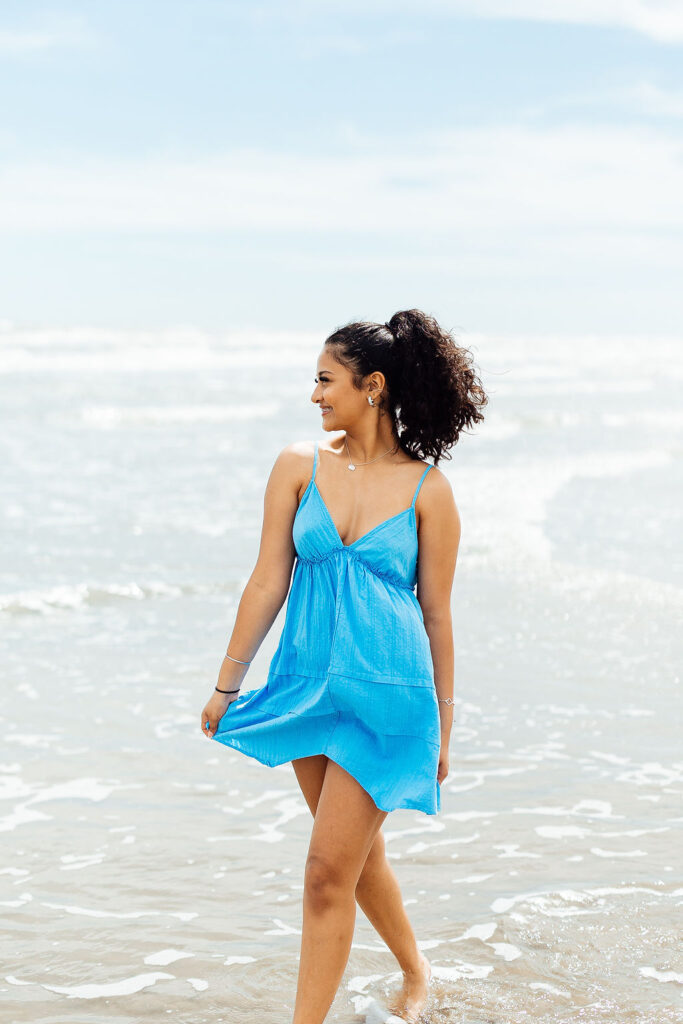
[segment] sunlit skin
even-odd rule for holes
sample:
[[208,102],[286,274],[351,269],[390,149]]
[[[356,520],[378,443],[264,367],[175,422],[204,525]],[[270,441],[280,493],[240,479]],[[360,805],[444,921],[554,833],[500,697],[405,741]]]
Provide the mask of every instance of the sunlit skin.
[[[354,778],[323,754],[293,760],[292,765],[314,820],[305,872],[301,953],[293,1024],[322,1024],[338,989],[351,950],[357,903],[397,959],[403,974],[403,984],[388,1008],[407,1022],[415,1022],[426,1005],[431,968],[425,956],[419,951],[413,929],[407,917],[397,879],[387,859],[381,827],[386,815]],[[324,347],[318,358],[315,386],[311,399],[318,407],[332,410],[322,417],[323,429],[329,433],[344,431],[342,436],[330,440],[329,451],[321,450],[319,474],[343,542],[349,544],[383,519],[402,509],[410,500],[424,465],[400,451],[386,455],[374,464],[372,478],[363,477],[363,469],[350,474],[344,435],[353,461],[364,464],[391,449],[398,440],[389,416],[380,414],[381,393],[387,388],[382,372],[368,374],[360,391],[353,387],[350,371],[334,360],[331,350]],[[433,469],[420,493],[421,498],[431,475],[439,476],[430,499],[421,501],[421,564],[424,560],[423,590],[433,586],[432,601],[441,610],[424,624],[434,623],[434,661],[452,681],[452,636],[449,599],[459,536],[459,524],[449,482]],[[442,745],[438,776],[439,784],[448,775],[448,745],[453,711],[442,703]],[[444,552],[443,532],[437,541],[437,532],[449,528],[451,539]],[[428,600],[425,604],[428,614],[433,608]],[[375,407],[366,399],[371,394]],[[441,658],[435,657],[440,644]]]

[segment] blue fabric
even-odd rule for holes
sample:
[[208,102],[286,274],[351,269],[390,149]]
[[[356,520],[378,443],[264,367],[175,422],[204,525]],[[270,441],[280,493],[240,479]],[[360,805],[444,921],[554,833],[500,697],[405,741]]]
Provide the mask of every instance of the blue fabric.
[[440,723],[430,647],[421,609],[415,594],[418,545],[414,503],[431,464],[427,466],[418,483],[410,507],[380,523],[350,545],[344,545],[315,482],[319,451],[316,441],[312,476],[295,515],[293,536],[297,557],[288,599],[284,627],[264,686],[240,696],[229,705],[212,738],[272,766],[300,757],[323,753],[351,773],[384,812],[406,807],[435,815],[440,809],[440,787],[437,776],[440,741]]

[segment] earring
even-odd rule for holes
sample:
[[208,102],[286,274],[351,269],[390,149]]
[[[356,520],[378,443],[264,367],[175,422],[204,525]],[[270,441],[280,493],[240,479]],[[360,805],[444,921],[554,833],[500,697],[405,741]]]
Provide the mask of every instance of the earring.
[[368,395],[368,401],[370,405],[374,407],[374,400],[373,402],[372,396]]

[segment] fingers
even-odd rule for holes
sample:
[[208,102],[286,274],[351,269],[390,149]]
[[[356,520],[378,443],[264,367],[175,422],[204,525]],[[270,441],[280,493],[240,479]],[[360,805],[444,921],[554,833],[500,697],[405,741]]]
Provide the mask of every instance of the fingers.
[[217,722],[214,715],[213,717],[207,710],[204,710],[201,715],[200,725],[203,733],[207,738],[212,738],[215,733]]

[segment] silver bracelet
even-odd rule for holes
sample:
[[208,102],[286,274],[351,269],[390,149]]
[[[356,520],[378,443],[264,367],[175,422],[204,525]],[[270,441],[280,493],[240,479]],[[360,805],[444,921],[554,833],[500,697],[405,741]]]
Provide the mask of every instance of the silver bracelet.
[[451,698],[439,698],[438,700],[445,703],[450,705],[454,705],[454,700]]
[[229,659],[241,664],[247,665],[251,665],[251,661],[241,661],[230,656],[226,651],[225,657],[229,658]]

